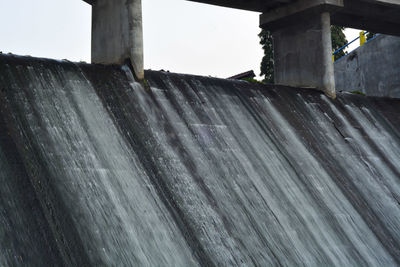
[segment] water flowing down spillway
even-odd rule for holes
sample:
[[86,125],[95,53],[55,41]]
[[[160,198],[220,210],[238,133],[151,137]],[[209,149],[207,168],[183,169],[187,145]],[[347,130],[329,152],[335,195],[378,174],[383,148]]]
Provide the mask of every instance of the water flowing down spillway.
[[62,260],[52,236],[49,225],[45,218],[28,178],[27,174],[24,170],[23,164],[17,152],[2,118],[0,118],[0,226],[0,266],[25,266],[29,265],[34,266],[56,266],[62,264]]
[[[318,92],[211,78],[150,71],[146,71],[146,86],[136,83],[128,67],[92,65],[1,55],[0,60],[0,96],[2,123],[0,159],[2,185],[0,203],[0,264],[14,266],[21,260],[28,265],[189,266],[291,266],[296,265],[319,266],[396,266],[400,264],[400,100],[340,94],[334,102]],[[19,161],[18,174],[10,173],[10,160]],[[17,224],[23,231],[12,230],[10,221]],[[38,243],[34,250],[29,250],[33,239]]]

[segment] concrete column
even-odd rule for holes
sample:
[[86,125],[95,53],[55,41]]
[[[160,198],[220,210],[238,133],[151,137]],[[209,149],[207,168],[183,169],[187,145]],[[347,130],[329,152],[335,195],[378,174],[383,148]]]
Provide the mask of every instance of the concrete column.
[[138,79],[144,79],[143,48],[142,10],[141,0],[96,0],[92,6],[92,63],[111,64],[117,64],[121,65],[125,63],[129,60],[134,70],[134,73]]
[[330,23],[330,16],[329,12],[322,12],[308,17],[297,20],[283,28],[273,31],[274,47],[275,73],[275,83],[285,85],[297,87],[314,88],[322,91],[332,98],[336,96],[335,88],[334,71],[332,56],[332,51]]

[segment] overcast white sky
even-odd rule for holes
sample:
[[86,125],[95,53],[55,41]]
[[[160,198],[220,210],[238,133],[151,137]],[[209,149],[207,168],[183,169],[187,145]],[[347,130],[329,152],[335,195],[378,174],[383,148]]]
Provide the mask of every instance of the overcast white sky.
[[[145,62],[145,68],[156,70],[163,69],[175,72],[214,76],[223,78],[249,70],[253,70],[259,75],[259,65],[263,54],[259,41],[258,13],[243,11],[200,4],[182,0],[142,0],[143,5]],[[0,0],[0,51],[23,55],[90,62],[91,11],[90,6],[81,0]],[[358,31],[347,31],[349,40],[358,34]]]

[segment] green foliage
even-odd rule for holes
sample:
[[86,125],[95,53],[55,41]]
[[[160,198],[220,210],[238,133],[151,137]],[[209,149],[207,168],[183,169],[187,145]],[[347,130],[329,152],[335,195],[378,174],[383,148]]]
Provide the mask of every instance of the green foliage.
[[264,84],[262,83],[264,82],[255,79],[253,78],[244,78],[240,80],[246,81],[252,83]]
[[[260,43],[264,51],[264,55],[262,59],[261,66],[260,65],[261,74],[259,74],[264,77],[263,83],[274,83],[274,60],[273,53],[274,55],[273,44],[273,40],[271,32],[266,30],[262,30],[259,35],[260,39]],[[344,33],[344,27],[336,26],[331,26],[332,40],[332,47],[334,51],[335,51],[343,46],[348,42]],[[344,50],[335,55],[335,60],[336,60],[345,55]]]
[[366,96],[366,94],[360,91],[353,91],[349,93],[361,95],[363,96]]
[[263,29],[259,35],[260,39],[260,44],[261,44],[264,51],[264,57],[262,58],[261,67],[260,65],[261,72],[260,76],[264,76],[264,78],[263,82],[268,83],[273,83],[274,81],[274,59],[273,54],[274,52],[273,47],[273,43],[272,34],[268,31]]
[[376,33],[368,32],[366,36],[366,39],[369,40],[375,37]]
[[[348,42],[344,33],[344,27],[332,25],[331,28],[332,43],[332,47],[333,51],[335,51],[339,49],[348,43]],[[341,51],[335,55],[335,60],[337,60],[345,55],[346,54],[343,50]]]
[[150,87],[149,82],[145,79],[141,80],[140,82],[144,88],[145,90],[150,91],[151,90]]

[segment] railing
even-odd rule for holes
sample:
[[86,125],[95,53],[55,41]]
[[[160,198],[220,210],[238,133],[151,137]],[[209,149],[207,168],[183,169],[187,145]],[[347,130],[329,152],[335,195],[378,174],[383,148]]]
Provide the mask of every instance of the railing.
[[361,46],[370,41],[374,39],[380,35],[378,34],[377,34],[372,38],[368,40],[366,40],[366,35],[370,32],[361,31],[359,37],[356,38],[345,45],[334,52],[333,53],[332,55],[334,63],[336,61],[338,61],[347,55],[345,55],[336,60],[335,59],[335,55],[339,53],[341,51],[345,49],[350,45],[355,42],[355,41],[360,40],[360,46]]

